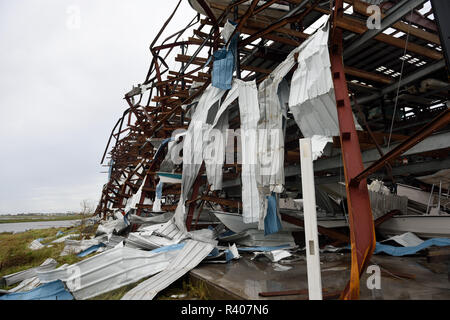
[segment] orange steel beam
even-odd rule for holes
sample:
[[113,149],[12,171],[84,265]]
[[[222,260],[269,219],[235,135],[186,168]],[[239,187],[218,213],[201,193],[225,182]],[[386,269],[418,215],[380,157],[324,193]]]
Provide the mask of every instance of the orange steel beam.
[[337,19],[342,19],[343,15],[343,0],[336,0],[333,24],[331,54],[331,66],[335,91],[340,131],[340,137],[345,177],[349,218],[352,262],[350,280],[342,294],[340,299],[359,299],[360,277],[367,266],[374,251],[376,242],[373,218],[370,204],[370,200],[366,181],[357,186],[350,186],[350,180],[364,170],[358,137],[356,130],[346,81],[342,55],[343,51],[343,30],[336,26]]

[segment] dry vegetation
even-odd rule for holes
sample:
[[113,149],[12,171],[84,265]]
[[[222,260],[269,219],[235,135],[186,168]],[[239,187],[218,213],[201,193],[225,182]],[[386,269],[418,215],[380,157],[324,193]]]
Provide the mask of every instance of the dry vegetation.
[[72,227],[70,228],[57,228],[33,230],[15,234],[11,233],[0,233],[0,276],[6,275],[38,266],[44,262],[48,258],[53,258],[58,262],[58,266],[66,263],[72,264],[82,260],[82,259],[73,254],[61,257],[60,254],[66,244],[63,243],[55,243],[38,250],[32,250],[28,247],[33,240],[40,239],[43,244],[49,243],[58,238],[56,235],[59,230],[66,234],[70,233],[81,234],[77,239],[91,235],[85,231],[96,231],[92,228],[89,230],[83,227]]

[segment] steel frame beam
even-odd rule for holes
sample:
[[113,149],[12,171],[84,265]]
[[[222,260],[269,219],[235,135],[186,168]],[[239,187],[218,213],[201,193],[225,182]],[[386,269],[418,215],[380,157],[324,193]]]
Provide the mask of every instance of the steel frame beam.
[[450,69],[450,29],[450,25],[448,17],[450,13],[450,4],[448,0],[431,0],[433,10],[438,27],[441,40],[442,48],[443,49],[447,64],[447,68]]
[[428,0],[402,0],[389,10],[384,18],[381,22],[381,29],[370,29],[368,30],[352,43],[349,47],[345,49],[344,54],[346,56],[351,54],[355,52],[358,48],[378,35],[395,23],[408,13],[418,6],[427,1]]
[[345,176],[351,241],[351,254],[352,258],[350,280],[342,294],[340,299],[359,299],[360,277],[367,266],[374,250],[376,242],[374,225],[367,184],[363,183],[355,187],[350,185],[351,179],[364,169],[360,147],[354,121],[345,75],[343,61],[343,30],[336,26],[337,19],[343,18],[343,0],[336,0],[335,5],[332,34],[331,61],[331,67],[333,78],[338,115],[343,164]]
[[435,131],[450,123],[450,109],[447,109],[429,123],[422,128],[412,136],[395,148],[388,153],[383,156],[377,161],[367,168],[360,173],[350,181],[350,185],[354,187],[358,186],[361,182],[365,180],[369,175],[377,171],[392,160],[395,159],[406,151],[410,149],[416,145],[430,135]]
[[395,83],[386,87],[379,92],[369,96],[363,97],[358,99],[358,104],[366,104],[373,101],[378,99],[391,92],[395,91],[400,86],[404,86],[418,80],[423,77],[427,76],[429,74],[439,70],[446,66],[444,58],[424,68],[422,68],[417,72],[402,79],[400,83],[398,82]]

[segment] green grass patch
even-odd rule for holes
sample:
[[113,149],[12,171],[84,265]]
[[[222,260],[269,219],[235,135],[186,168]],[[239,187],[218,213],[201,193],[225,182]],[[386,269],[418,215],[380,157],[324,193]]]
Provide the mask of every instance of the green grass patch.
[[[63,228],[39,229],[14,234],[12,233],[0,233],[0,276],[7,275],[41,265],[47,258],[53,258],[58,262],[58,266],[65,264],[71,264],[76,263],[86,258],[78,258],[75,254],[71,254],[64,256],[59,256],[66,243],[54,243],[41,249],[35,250],[28,249],[32,241],[40,238],[45,239],[40,242],[44,244],[57,239],[56,235],[58,231],[63,231],[65,236],[69,233],[77,233],[81,235],[75,239],[87,238],[93,233],[81,233],[87,229],[83,226],[77,226],[79,227]],[[92,228],[88,231],[95,230]]]
[[160,292],[157,297],[157,300],[211,300],[212,298],[210,293],[207,287],[204,282],[200,282],[195,284],[190,281],[186,275],[185,277],[171,285],[170,287]]

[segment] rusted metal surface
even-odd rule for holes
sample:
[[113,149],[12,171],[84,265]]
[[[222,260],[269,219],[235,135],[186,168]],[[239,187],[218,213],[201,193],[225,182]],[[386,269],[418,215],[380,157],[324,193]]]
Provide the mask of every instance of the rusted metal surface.
[[331,64],[335,93],[339,124],[341,145],[345,179],[346,185],[351,246],[352,252],[351,278],[341,297],[344,299],[359,299],[359,279],[365,269],[376,246],[375,232],[367,184],[363,183],[355,187],[349,184],[350,180],[360,172],[364,168],[358,138],[355,127],[345,76],[342,57],[343,47],[342,29],[337,25],[337,21],[343,17],[343,0],[337,0],[335,4],[334,26],[331,43]]

